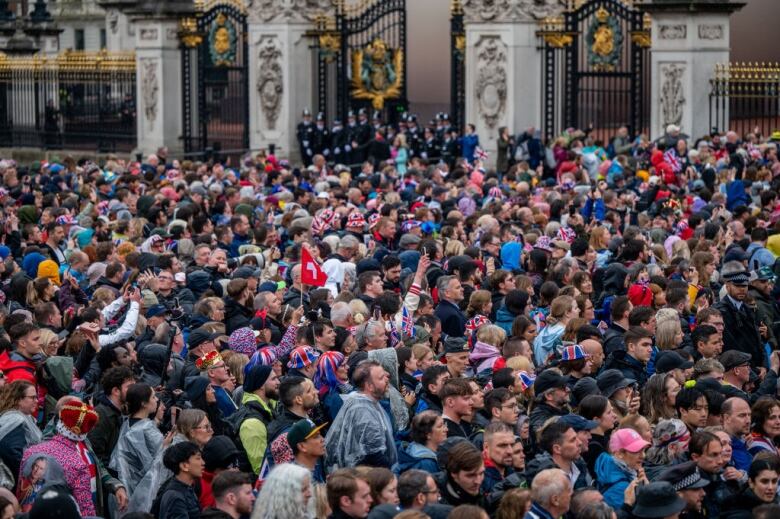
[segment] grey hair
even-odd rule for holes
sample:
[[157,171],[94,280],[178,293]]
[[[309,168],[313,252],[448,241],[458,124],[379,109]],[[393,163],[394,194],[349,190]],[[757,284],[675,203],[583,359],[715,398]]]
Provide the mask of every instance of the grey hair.
[[348,318],[352,313],[348,303],[342,302],[335,302],[331,308],[330,314],[331,320],[334,324],[342,322]]
[[436,286],[441,297],[448,286],[451,280],[456,279],[455,276],[444,275],[444,276],[439,277],[437,281]]
[[338,248],[343,249],[354,249],[359,247],[359,242],[355,236],[350,235],[346,235],[339,240]]
[[534,478],[531,485],[532,499],[544,507],[549,506],[553,496],[563,494],[567,487],[571,485],[570,481],[566,475],[561,469],[555,468],[540,471]]
[[610,506],[603,502],[592,502],[585,505],[576,515],[580,519],[610,519],[614,516],[615,512]]
[[276,466],[271,470],[269,475],[265,480],[250,519],[264,519],[297,518],[310,519],[315,516],[315,499],[310,498],[308,504],[304,504],[302,497],[305,482],[312,486],[312,479],[308,469],[289,463]]

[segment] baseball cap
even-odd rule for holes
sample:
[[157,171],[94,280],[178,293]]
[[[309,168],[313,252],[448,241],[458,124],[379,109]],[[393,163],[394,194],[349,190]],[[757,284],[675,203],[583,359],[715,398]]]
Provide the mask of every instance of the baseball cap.
[[693,367],[694,363],[690,361],[686,361],[683,357],[676,352],[667,350],[667,351],[660,351],[656,358],[655,367],[657,373],[666,373],[675,369],[688,369]]
[[169,312],[165,306],[161,304],[156,304],[147,309],[145,316],[147,319],[161,315],[163,315]]
[[536,376],[534,383],[534,390],[536,395],[540,395],[551,389],[560,388],[567,388],[567,378],[566,378],[551,370],[547,370]]
[[598,426],[598,422],[591,420],[586,419],[580,415],[574,414],[567,414],[558,419],[561,421],[561,422],[572,427],[575,432],[584,431],[590,431]]
[[295,423],[290,429],[287,436],[287,441],[291,447],[309,439],[317,435],[327,424],[327,422],[317,426],[314,422],[308,419],[304,419]]
[[650,443],[644,440],[639,433],[631,429],[624,428],[616,431],[610,436],[609,448],[610,452],[616,452],[620,450],[625,450],[632,453],[636,453],[649,446],[650,446]]
[[200,327],[192,331],[189,336],[188,341],[188,347],[191,349],[195,348],[208,341],[212,341],[223,334],[217,333],[211,333],[204,328]]
[[444,350],[445,354],[454,354],[458,353],[469,352],[468,344],[465,338],[459,337],[449,336],[444,342]]
[[230,467],[230,465],[236,462],[239,452],[234,443],[229,437],[222,435],[218,435],[212,437],[206,444],[203,449],[202,454],[206,469],[213,472],[216,469],[222,469]]

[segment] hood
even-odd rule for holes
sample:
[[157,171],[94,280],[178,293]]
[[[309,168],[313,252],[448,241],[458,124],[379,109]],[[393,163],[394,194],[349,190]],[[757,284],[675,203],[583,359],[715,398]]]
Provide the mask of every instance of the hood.
[[519,268],[520,259],[522,250],[522,245],[517,242],[507,242],[502,247],[500,253],[500,257],[504,268],[511,271]]
[[418,459],[422,458],[436,460],[436,453],[423,445],[415,442],[408,443],[402,443],[399,452],[410,458]]
[[197,300],[208,290],[211,284],[211,278],[207,272],[200,270],[195,270],[187,275],[187,286],[193,293]]
[[625,279],[628,274],[628,270],[622,263],[612,263],[607,268],[604,274],[604,292],[610,294],[622,294],[625,290]]
[[603,485],[608,486],[625,479],[632,480],[634,476],[625,465],[617,461],[614,457],[607,453],[602,453],[597,459],[595,465],[595,478]]
[[41,254],[37,252],[32,253],[28,254],[23,258],[22,264],[22,268],[29,277],[33,279],[37,278],[37,273],[39,264],[47,258]]
[[511,324],[517,316],[510,312],[506,306],[502,305],[498,310],[496,314],[496,323],[500,322],[507,323]]
[[230,297],[224,297],[225,307],[225,317],[228,318],[238,315],[245,315],[253,317],[251,310],[234,299]]
[[486,343],[480,342],[482,341],[477,341],[469,355],[469,360],[473,362],[500,356],[500,351],[495,347]]
[[549,453],[543,452],[536,456],[526,464],[524,475],[527,481],[532,481],[537,474],[543,470],[553,468],[557,468]]
[[399,386],[398,373],[398,361],[395,349],[391,348],[383,348],[385,349],[375,350],[368,352],[368,359],[378,361],[388,374],[390,378],[390,382],[393,387],[398,388]]
[[160,378],[164,372],[167,353],[167,347],[158,343],[152,343],[147,345],[139,352],[138,357],[139,363],[144,367],[145,371]]

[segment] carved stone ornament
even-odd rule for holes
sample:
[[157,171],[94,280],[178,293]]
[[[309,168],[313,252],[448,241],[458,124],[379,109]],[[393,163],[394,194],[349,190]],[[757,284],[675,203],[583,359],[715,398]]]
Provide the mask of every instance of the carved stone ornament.
[[312,21],[320,14],[331,12],[333,5],[332,0],[247,0],[247,10],[250,18],[264,22],[280,21],[278,22],[292,21],[305,22]]
[[506,68],[507,60],[507,48],[500,38],[495,36],[482,39],[477,45],[477,73],[475,89],[479,114],[484,120],[487,126],[492,129],[497,125],[499,118],[504,114],[507,97],[507,72]]
[[263,36],[259,43],[259,61],[257,87],[260,98],[260,105],[265,118],[268,129],[275,130],[277,121],[281,107],[284,93],[283,74],[281,63],[282,52],[277,36]]
[[158,28],[140,28],[140,39],[147,41],[153,41],[158,39],[159,35]]
[[117,34],[118,30],[119,15],[119,11],[115,9],[110,9],[107,13],[106,17],[111,34]]
[[687,35],[687,29],[686,25],[681,24],[677,25],[661,25],[659,28],[659,38],[663,40],[672,40],[685,39]]
[[564,9],[566,0],[466,0],[462,3],[466,22],[507,22],[540,20],[550,16],[559,15]]
[[672,63],[666,64],[660,66],[662,80],[660,101],[663,125],[664,128],[671,124],[680,126],[682,121],[683,111],[686,101],[684,96],[682,78],[685,71],[685,67],[679,64]]
[[141,92],[145,117],[147,121],[149,131],[153,130],[155,121],[157,116],[159,85],[157,70],[158,66],[157,60],[152,58],[140,58],[141,86]]
[[719,40],[723,38],[724,34],[724,29],[723,25],[698,25],[698,35],[700,39],[705,40]]

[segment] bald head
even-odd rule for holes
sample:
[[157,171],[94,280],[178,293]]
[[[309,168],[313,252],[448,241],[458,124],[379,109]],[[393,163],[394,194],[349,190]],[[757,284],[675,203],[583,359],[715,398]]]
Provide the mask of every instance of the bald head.
[[597,341],[593,339],[586,339],[579,344],[581,346],[586,354],[590,355],[592,364],[592,372],[596,374],[604,362],[604,354],[602,345]]

